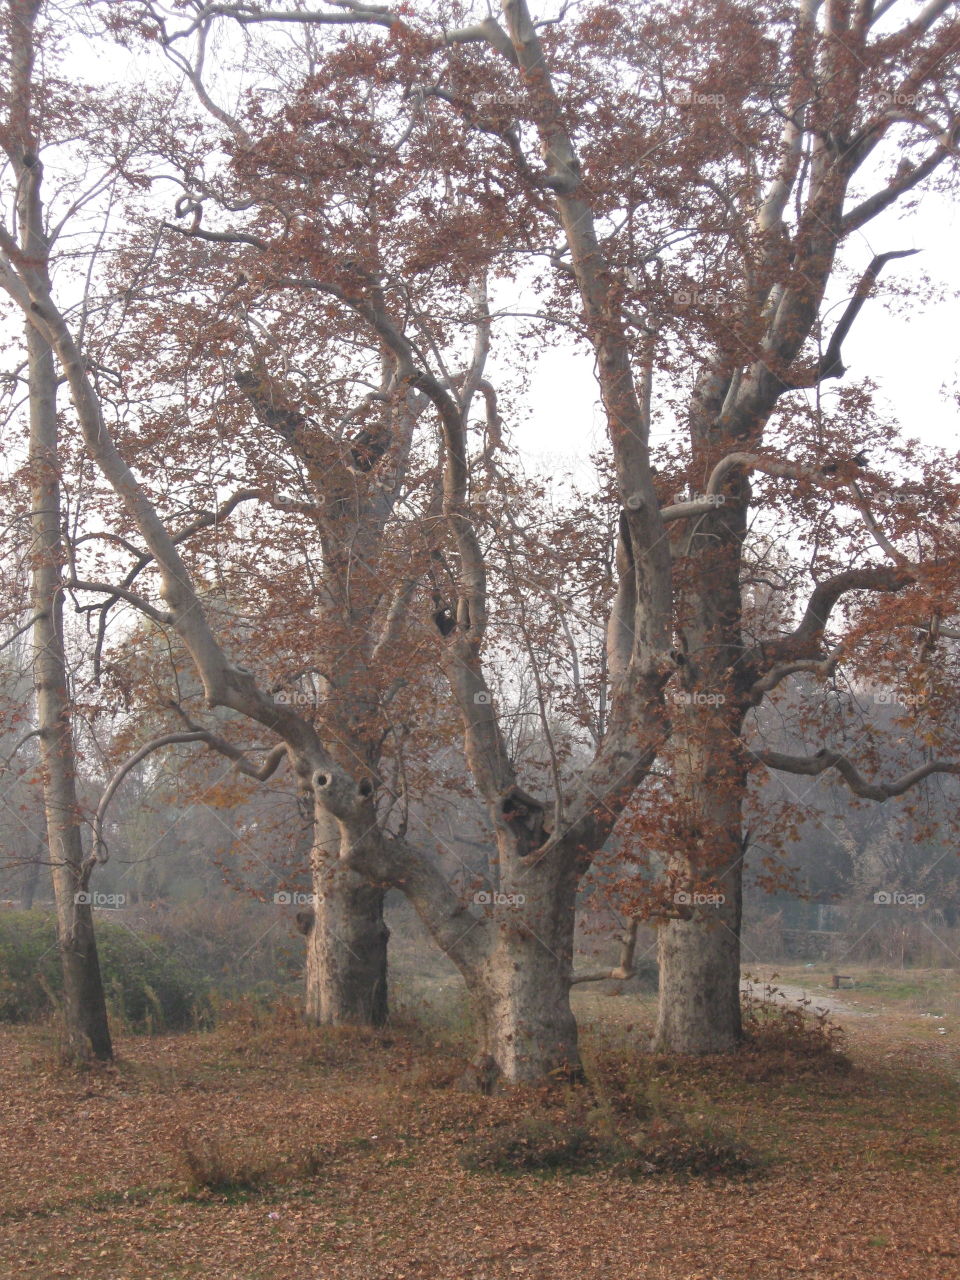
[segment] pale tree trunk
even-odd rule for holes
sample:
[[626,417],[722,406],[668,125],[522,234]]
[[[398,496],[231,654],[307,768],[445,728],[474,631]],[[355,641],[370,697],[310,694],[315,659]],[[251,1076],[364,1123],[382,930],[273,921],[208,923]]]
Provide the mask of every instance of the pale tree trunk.
[[[656,1052],[691,1054],[726,1053],[736,1048],[741,1038],[740,989],[740,935],[742,900],[742,847],[729,840],[725,865],[713,873],[705,872],[696,855],[679,867],[678,883],[702,883],[709,874],[711,893],[724,901],[682,904],[690,913],[661,923],[658,940],[659,984],[658,1017],[653,1047]],[[732,834],[740,832],[741,796],[734,785],[713,789],[708,782],[702,782],[696,796],[706,812]]]
[[[669,753],[683,845],[672,852],[669,863],[676,917],[661,922],[658,939],[660,994],[654,1050],[666,1053],[699,1054],[731,1052],[742,1036],[740,1008],[740,940],[744,844],[742,823],[746,778],[740,738],[746,708],[740,659],[742,655],[740,569],[746,503],[733,500],[729,506],[704,516],[699,526],[703,542],[692,546],[681,608],[683,657],[680,686],[674,693],[673,733]],[[731,498],[740,499],[750,490],[737,490],[735,481],[726,486]]]
[[56,375],[50,346],[34,329],[27,328],[30,376],[30,441],[34,546],[31,591],[35,621],[33,629],[33,661],[47,837],[57,912],[58,939],[63,971],[63,1015],[66,1057],[76,1060],[113,1057],[91,911],[85,890],[71,711],[68,693],[62,617],[62,574],[63,552],[60,528],[60,490],[55,392]]
[[500,869],[498,889],[478,892],[466,901],[431,860],[400,838],[375,834],[363,852],[366,874],[392,883],[404,892],[432,937],[456,965],[465,982],[473,1012],[476,1054],[462,1083],[488,1093],[501,1084],[521,1084],[550,1078],[578,1078],[582,1073],[575,1022],[569,1000],[573,948],[575,895],[583,865],[565,849],[553,845],[540,860],[511,860],[511,870]]
[[312,908],[299,914],[299,920],[307,939],[305,1017],[313,1025],[355,1025],[379,1027],[386,1021],[388,1009],[387,964],[389,931],[383,916],[384,892],[340,863],[341,834],[337,822],[319,807],[315,822],[315,843],[312,855],[314,900]]
[[478,1056],[474,1066],[477,1087],[488,1091],[499,1079],[511,1084],[533,1082],[548,1077],[574,1079],[582,1075],[576,1022],[569,1003],[572,974],[576,881],[569,873],[562,877],[537,867],[516,876],[506,891],[480,907],[490,913],[485,922],[487,945],[483,961],[466,976],[476,1025]]

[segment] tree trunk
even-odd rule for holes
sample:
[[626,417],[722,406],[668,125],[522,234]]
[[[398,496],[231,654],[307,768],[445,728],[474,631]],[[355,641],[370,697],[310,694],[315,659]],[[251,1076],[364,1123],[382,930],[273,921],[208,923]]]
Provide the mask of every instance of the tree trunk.
[[741,1040],[740,987],[740,949],[741,873],[739,866],[718,880],[718,890],[727,899],[722,906],[694,907],[690,919],[670,920],[660,926],[658,945],[660,976],[658,1019],[653,1046],[655,1052],[685,1054],[725,1053],[734,1050]]
[[304,914],[307,942],[305,1017],[313,1025],[342,1025],[383,1026],[388,1014],[387,967],[389,930],[383,918],[384,891],[339,864],[340,833],[336,822],[323,811],[315,818],[315,847],[313,857],[314,902],[311,911]]
[[21,890],[21,906],[23,910],[31,910],[33,905],[39,883],[41,862],[47,850],[39,838],[35,847],[34,853],[27,863],[24,873]]
[[82,878],[82,851],[74,747],[63,638],[62,579],[63,550],[60,527],[60,488],[56,407],[56,377],[51,348],[34,329],[27,327],[30,380],[30,460],[32,483],[34,550],[30,598],[36,618],[33,628],[33,660],[46,826],[57,912],[58,940],[63,971],[64,1054],[72,1060],[111,1059],[112,1049],[94,932],[92,911]]
[[480,895],[493,900],[478,904],[490,915],[491,945],[476,972],[465,974],[475,1017],[478,1051],[469,1082],[488,1092],[499,1080],[511,1084],[534,1082],[552,1075],[575,1079],[582,1076],[576,1021],[570,1007],[576,885],[575,877],[567,876],[562,882],[546,868],[537,867],[517,876],[514,884],[500,894]]
[[740,1005],[740,937],[743,863],[742,816],[745,782],[737,767],[731,769],[730,734],[715,724],[701,730],[708,739],[707,750],[698,735],[680,735],[676,778],[689,828],[687,851],[672,860],[671,871],[675,886],[674,906],[679,916],[660,924],[658,943],[660,978],[658,1020],[653,1045],[656,1052],[690,1054],[725,1053],[735,1049],[742,1036]]

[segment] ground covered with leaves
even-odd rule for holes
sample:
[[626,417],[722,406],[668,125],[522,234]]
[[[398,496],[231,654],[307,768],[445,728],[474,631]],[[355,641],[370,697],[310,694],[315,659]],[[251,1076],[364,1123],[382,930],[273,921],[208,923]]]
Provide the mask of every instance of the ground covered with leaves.
[[340,1280],[511,1280],[610,1276],[671,1280],[878,1279],[956,1280],[960,1275],[960,1048],[951,1037],[918,1038],[905,1022],[852,1022],[842,1055],[832,1037],[813,1025],[801,1036],[779,1018],[753,1027],[758,1039],[737,1061],[667,1062],[630,1051],[644,1040],[643,1023],[586,1031],[590,1089],[526,1090],[482,1098],[457,1088],[464,1064],[451,1041],[407,1026],[382,1033],[310,1032],[290,1010],[269,1014],[239,1008],[208,1033],[120,1038],[117,1065],[79,1073],[58,1066],[51,1038],[39,1028],[2,1027],[2,1079],[0,1276],[96,1280]]

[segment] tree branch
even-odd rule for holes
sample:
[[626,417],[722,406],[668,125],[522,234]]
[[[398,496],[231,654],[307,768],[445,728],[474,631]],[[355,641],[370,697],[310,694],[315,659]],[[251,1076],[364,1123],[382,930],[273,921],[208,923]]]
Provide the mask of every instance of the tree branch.
[[620,943],[619,960],[617,966],[609,970],[574,974],[570,980],[571,985],[610,979],[625,981],[635,976],[635,954],[639,922],[639,918],[633,917],[630,921],[626,932],[615,939]]
[[850,592],[863,590],[896,593],[911,585],[914,577],[898,567],[884,566],[874,566],[847,570],[818,584],[812,593],[800,623],[787,639],[787,644],[799,645],[812,641],[819,641],[825,630],[832,611],[842,596]]
[[887,187],[864,200],[843,217],[840,226],[841,236],[844,237],[863,226],[932,174],[945,158],[954,152],[957,126],[953,125],[949,131],[949,138],[917,165],[907,166],[901,174],[890,182]]
[[[193,725],[180,707],[175,708],[190,727],[187,731],[169,733],[153,739],[125,760],[114,773],[100,799],[93,821],[94,850],[87,862],[102,864],[108,860],[108,852],[103,836],[104,819],[111,800],[127,775],[150,754],[168,745],[201,741],[211,748],[233,760],[239,772],[260,781],[268,779],[275,771],[286,754],[286,746],[282,744],[273,748],[260,768],[249,765],[244,758],[245,753],[210,731]],[[86,871],[87,882],[90,872]]]
[[960,761],[932,761],[915,769],[893,782],[877,784],[868,782],[846,756],[839,752],[822,750],[811,757],[798,757],[772,751],[748,752],[755,761],[773,770],[804,776],[816,776],[835,768],[855,795],[881,803],[892,797],[901,795],[931,775],[938,774],[960,775]]
[[159,611],[134,592],[116,585],[71,578],[63,582],[64,589],[103,593],[126,601],[160,625],[171,625],[174,620],[173,615]]
[[776,688],[785,679],[794,674],[805,673],[814,675],[819,679],[828,679],[834,672],[840,660],[840,653],[835,653],[822,660],[814,659],[801,659],[796,661],[780,663],[771,667],[764,676],[753,684],[749,692],[753,705],[759,705],[765,694]]
[[0,645],[0,652],[15,642],[18,637],[26,632],[31,628],[41,615],[35,615],[30,618],[22,625],[12,632]]
[[861,277],[843,313],[817,366],[811,383],[798,384],[797,388],[816,385],[827,378],[840,377],[846,372],[841,360],[842,345],[884,266],[891,260],[912,256],[921,250],[891,251],[875,256]]
[[33,738],[41,736],[42,731],[39,727],[30,730],[21,737],[8,755],[4,758],[3,767],[6,768],[24,745]]

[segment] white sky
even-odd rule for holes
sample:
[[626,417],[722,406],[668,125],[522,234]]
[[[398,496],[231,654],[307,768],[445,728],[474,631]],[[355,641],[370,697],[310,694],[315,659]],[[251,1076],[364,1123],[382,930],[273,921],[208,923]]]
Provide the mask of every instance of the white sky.
[[[960,239],[960,219],[957,208],[939,196],[927,196],[913,213],[904,216],[897,210],[887,211],[850,240],[843,261],[863,271],[875,253],[914,248],[924,251],[915,257],[887,264],[876,291],[861,312],[842,349],[847,381],[867,375],[875,380],[881,388],[880,405],[899,419],[903,435],[955,450],[959,449],[957,392],[960,387]],[[540,353],[531,385],[531,420],[513,430],[513,443],[546,469],[548,462],[577,470],[605,439],[604,419],[593,374],[593,358],[576,349],[572,341],[562,337],[559,346]],[[907,315],[891,314],[883,303],[884,282],[918,279],[923,271],[946,293],[943,301],[911,300]],[[826,384],[827,390],[838,385],[836,381]]]

